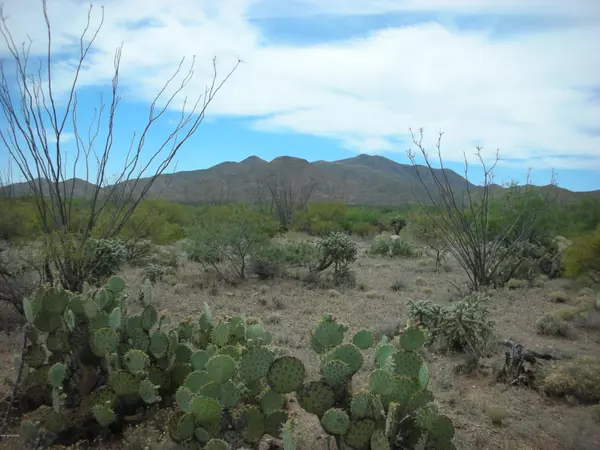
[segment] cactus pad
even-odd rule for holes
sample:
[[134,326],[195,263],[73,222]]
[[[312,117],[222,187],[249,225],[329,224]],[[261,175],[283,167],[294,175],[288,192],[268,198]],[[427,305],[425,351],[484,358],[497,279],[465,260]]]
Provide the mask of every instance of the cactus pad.
[[119,307],[115,307],[110,314],[109,317],[108,323],[109,327],[115,330],[119,329],[121,326],[121,321],[122,317],[121,308]]
[[95,302],[97,306],[99,311],[104,309],[109,303],[111,299],[110,294],[104,289],[100,289],[95,293],[94,298],[94,302]]
[[184,343],[179,343],[175,348],[175,357],[177,362],[186,363],[190,362],[192,354],[194,353],[194,348],[190,344]]
[[376,360],[377,366],[383,369],[387,367],[389,362],[389,358],[395,353],[397,352],[397,348],[393,344],[385,343],[377,346],[376,355]]
[[107,427],[114,422],[116,418],[115,414],[113,410],[106,406],[100,405],[95,405],[92,409],[93,414],[97,422],[103,427]]
[[50,369],[48,375],[48,379],[50,384],[53,388],[57,388],[62,385],[67,373],[67,368],[64,364],[60,363],[55,363]]
[[126,287],[126,284],[122,277],[114,276],[109,279],[107,283],[106,288],[114,294],[116,294],[120,293],[124,291]]
[[284,396],[270,389],[266,389],[261,393],[259,401],[261,409],[265,415],[277,410],[281,410],[284,406],[285,401]]
[[143,330],[148,331],[155,325],[158,319],[158,311],[154,305],[149,305],[144,308],[141,314],[140,320],[140,324]]
[[246,439],[252,442],[255,442],[261,439],[266,430],[265,417],[258,407],[253,405],[249,405],[244,408],[243,414],[244,414],[245,429],[244,431]]
[[171,378],[173,383],[177,386],[179,386],[183,384],[187,376],[192,372],[192,368],[191,364],[187,363],[176,363],[171,370]]
[[301,407],[308,412],[316,415],[320,418],[328,409],[332,408],[335,402],[335,395],[333,389],[325,383],[317,381],[313,381],[302,386],[298,389],[297,396],[298,401]]
[[248,326],[246,330],[246,340],[252,343],[257,343],[265,345],[269,345],[272,341],[272,337],[270,333],[265,330],[262,324],[258,323],[254,324]]
[[200,388],[197,394],[217,400],[220,400],[221,394],[221,385],[215,382],[211,381]]
[[289,356],[283,356],[274,361],[270,368],[267,376],[269,384],[274,391],[282,394],[291,392],[297,389],[303,382],[306,375],[306,370],[302,361],[295,357]]
[[246,332],[246,328],[244,320],[240,317],[235,316],[230,319],[229,323],[230,327],[230,333],[233,338],[237,341],[241,341],[245,339]]
[[376,423],[371,419],[363,419],[351,425],[345,438],[345,442],[350,446],[359,449],[368,448],[372,436],[376,428]]
[[34,321],[34,325],[37,329],[41,331],[50,333],[54,332],[59,329],[62,323],[61,316],[58,314],[49,312],[45,312],[39,314],[35,316]]
[[41,366],[45,364],[46,358],[46,350],[43,345],[39,344],[35,344],[37,345],[32,345],[28,347],[25,359],[26,364],[31,367],[36,368]]
[[119,339],[119,337],[116,331],[110,328],[100,328],[92,334],[90,341],[90,346],[93,352],[98,356],[105,356],[106,354],[114,352],[117,348]]
[[350,419],[345,411],[340,409],[332,408],[325,412],[321,420],[321,424],[325,432],[331,435],[344,435],[347,433],[350,426]]
[[218,383],[222,383],[234,377],[236,373],[236,363],[230,356],[222,355],[217,355],[211,358],[210,358],[206,365],[206,369],[212,380]]
[[264,377],[269,373],[269,369],[274,360],[274,353],[265,347],[251,347],[245,350],[240,360],[239,371],[241,377],[244,381],[249,382],[255,381]]
[[205,302],[203,306],[203,312],[199,319],[199,325],[201,330],[205,331],[211,328],[212,326],[212,314],[209,307],[207,303]]
[[195,429],[194,416],[189,413],[176,412],[169,417],[168,426],[169,436],[176,442],[182,442],[194,436]]
[[109,386],[117,395],[121,396],[132,395],[137,393],[139,384],[135,377],[130,372],[122,371],[116,371],[110,374],[108,381]]
[[443,442],[449,442],[454,437],[455,431],[454,427],[451,420],[445,415],[439,415],[435,420],[432,427],[429,430],[430,434],[436,441]]
[[363,390],[353,397],[350,404],[350,409],[352,420],[355,421],[366,418],[371,418],[377,421],[383,418],[383,408],[379,397],[369,391]]
[[270,413],[265,416],[265,432],[270,435],[276,438],[281,438],[281,430],[283,425],[288,419],[288,413],[282,410],[278,410]]
[[353,337],[353,344],[357,346],[358,348],[363,350],[369,348],[373,346],[373,333],[369,331],[365,330],[359,330]]
[[238,362],[241,356],[242,350],[241,346],[227,345],[219,349],[218,353],[220,354],[229,356],[235,360]]
[[401,376],[395,378],[392,392],[389,396],[385,396],[385,402],[391,401],[403,404],[405,404],[415,392],[419,390],[418,384],[416,380],[408,377]]
[[350,366],[346,363],[340,360],[334,359],[335,360],[323,361],[321,365],[321,372],[324,378],[330,386],[335,388],[343,386],[346,381],[350,378],[351,374]]
[[383,430],[377,428],[372,435],[370,445],[371,450],[390,450],[391,448],[388,440]]
[[205,447],[204,446],[205,450],[229,450],[230,448],[229,444],[225,441],[220,439],[210,439],[212,440],[208,441]]
[[141,374],[145,372],[150,363],[148,355],[140,350],[134,349],[130,350],[124,355],[123,360],[128,370],[133,374]]
[[197,350],[190,356],[190,361],[195,371],[204,370],[209,359],[209,355],[206,351],[202,350]]
[[363,358],[361,352],[355,345],[351,344],[343,344],[333,349],[326,357],[327,360],[333,360],[337,359],[342,361],[346,363],[349,367],[352,375],[359,371],[362,366],[363,362]]
[[194,394],[192,390],[185,386],[180,386],[177,390],[175,396],[175,401],[179,409],[184,412],[192,412],[191,407],[191,402],[194,398]]
[[219,422],[221,415],[222,408],[218,401],[212,398],[201,396],[195,396],[191,402],[191,409],[197,422],[201,425]]
[[334,347],[342,343],[344,336],[345,327],[332,321],[323,321],[318,323],[312,333],[310,342],[313,350],[318,353],[321,354]]
[[230,333],[230,325],[224,322],[220,322],[212,329],[212,339],[213,343],[219,347],[222,347],[226,345],[229,339]]
[[425,341],[425,333],[421,329],[414,327],[409,327],[411,328],[406,328],[400,338],[400,344],[403,350],[412,351],[416,350],[424,345]]
[[43,297],[43,309],[48,312],[60,315],[63,313],[69,302],[69,295],[66,291],[53,288],[49,288],[45,293]]
[[233,381],[229,380],[220,386],[220,393],[218,399],[220,403],[223,407],[228,409],[234,407],[239,401],[241,393],[240,390]]
[[393,390],[394,379],[393,375],[389,372],[385,370],[380,369],[376,369],[371,373],[369,381],[369,387],[371,391],[375,394],[382,395],[389,395]]
[[146,352],[148,350],[150,343],[150,338],[147,333],[141,328],[136,328],[128,331],[128,335],[131,341],[133,348]]
[[212,381],[207,371],[192,371],[185,379],[183,385],[190,389],[192,392],[196,393],[205,385]]
[[409,351],[401,351],[403,350],[397,352],[392,356],[392,360],[394,365],[394,373],[398,376],[418,377],[422,365],[423,365],[421,357],[416,353]]
[[158,394],[158,387],[148,380],[144,379],[139,383],[138,390],[138,394],[143,401],[147,404],[152,404],[156,403],[162,399]]
[[420,368],[419,372],[418,379],[421,389],[425,389],[428,387],[429,379],[429,372],[428,368],[424,363]]
[[169,341],[168,336],[164,333],[160,331],[155,331],[150,338],[149,351],[153,356],[157,358],[161,358],[167,354],[169,345]]
[[418,426],[426,430],[432,430],[439,416],[439,411],[437,406],[434,402],[429,402],[424,405],[417,410],[415,416],[415,420]]

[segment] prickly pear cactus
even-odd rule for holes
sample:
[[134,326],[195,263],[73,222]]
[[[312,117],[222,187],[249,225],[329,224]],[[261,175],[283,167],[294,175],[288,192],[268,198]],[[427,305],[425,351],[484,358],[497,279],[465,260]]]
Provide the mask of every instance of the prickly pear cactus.
[[410,448],[453,449],[454,428],[449,418],[441,414],[432,394],[428,389],[428,370],[417,351],[424,345],[427,337],[421,328],[414,326],[407,327],[394,342],[389,342],[385,337],[377,345],[375,351],[375,368],[369,375],[368,388],[356,393],[352,393],[352,377],[363,367],[364,359],[361,351],[373,347],[373,334],[366,330],[358,331],[352,338],[352,343],[344,343],[344,335],[349,328],[330,315],[326,315],[313,328],[310,341],[312,349],[319,355],[321,362],[321,380],[306,382],[297,389],[298,402],[303,409],[318,416],[324,431],[335,439],[339,448],[382,450],[392,450]]

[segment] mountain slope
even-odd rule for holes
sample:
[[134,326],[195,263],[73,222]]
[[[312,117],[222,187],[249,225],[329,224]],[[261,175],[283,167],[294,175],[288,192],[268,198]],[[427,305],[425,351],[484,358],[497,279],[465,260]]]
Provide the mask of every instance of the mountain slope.
[[[419,179],[420,174],[432,193],[438,192],[427,167],[399,164],[383,156],[364,155],[333,162],[322,161],[310,162],[303,159],[285,156],[276,158],[269,162],[253,156],[239,162],[224,162],[208,169],[179,172],[161,175],[148,192],[148,197],[159,197],[173,201],[192,204],[219,203],[234,201],[255,201],[270,198],[269,189],[313,190],[311,200],[344,200],[351,204],[374,205],[390,205],[429,199]],[[572,201],[588,196],[600,197],[600,191],[582,193],[551,187],[561,201]],[[460,174],[445,168],[444,173],[453,189],[458,192],[467,188],[467,182]],[[81,196],[92,187],[83,180],[75,180],[75,196]],[[15,195],[24,195],[29,191],[26,182],[10,186]],[[477,190],[478,186],[468,183],[469,188]],[[442,176],[442,171],[436,168],[436,176]],[[499,192],[503,190],[499,185],[493,189]],[[550,187],[537,187],[546,190]],[[68,180],[69,189],[72,181]]]

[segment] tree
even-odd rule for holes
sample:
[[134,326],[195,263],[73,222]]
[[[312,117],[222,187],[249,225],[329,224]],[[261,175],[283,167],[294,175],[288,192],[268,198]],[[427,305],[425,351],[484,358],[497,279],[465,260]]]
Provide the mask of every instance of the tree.
[[305,209],[314,190],[319,184],[317,180],[310,180],[306,183],[299,186],[287,177],[281,174],[276,174],[263,182],[270,193],[275,212],[282,228],[288,230],[293,222],[293,217],[295,212]]
[[[91,268],[84,256],[93,233],[97,238],[110,239],[118,235],[158,177],[170,166],[182,146],[196,133],[210,103],[238,66],[239,62],[219,81],[214,59],[212,81],[196,99],[183,101],[178,120],[170,131],[150,150],[146,144],[148,136],[177,100],[194,75],[194,60],[186,70],[184,58],[150,104],[148,119],[140,135],[133,134],[122,169],[110,183],[108,169],[114,142],[114,126],[118,119],[120,66],[122,46],[116,49],[111,90],[108,102],[101,98],[89,130],[82,131],[79,119],[78,90],[82,72],[104,20],[104,11],[97,28],[90,28],[93,6],[89,7],[87,24],[79,39],[79,55],[74,63],[72,79],[66,94],[64,105],[58,106],[57,86],[54,77],[53,31],[49,17],[46,0],[41,1],[48,39],[46,53],[33,68],[30,59],[30,45],[16,43],[7,24],[7,19],[0,6],[0,29],[16,71],[14,77],[9,76],[4,60],[0,66],[0,104],[6,125],[0,132],[0,137],[35,200],[41,227],[48,249],[46,268],[47,281],[53,280],[51,265],[56,270],[63,287],[80,292]],[[65,145],[67,130],[75,136],[75,152],[68,161]],[[78,197],[84,197],[86,201],[81,211],[76,212],[75,204]]]
[[[511,219],[499,230],[491,231],[490,214],[493,205],[492,188],[494,178],[494,170],[499,160],[498,152],[490,165],[483,160],[481,147],[477,147],[476,155],[481,165],[484,175],[483,184],[477,188],[468,181],[468,163],[466,157],[464,174],[465,184],[461,191],[454,188],[443,162],[441,152],[441,142],[443,133],[439,133],[436,145],[436,151],[440,169],[433,168],[431,161],[423,143],[423,128],[416,136],[411,129],[412,140],[418,152],[424,158],[426,175],[422,174],[422,166],[416,163],[416,152],[409,150],[408,154],[429,202],[421,201],[422,211],[429,217],[431,229],[452,255],[456,258],[468,277],[472,289],[477,290],[491,284],[504,284],[522,261],[517,258],[512,258],[520,249],[521,245],[527,242],[536,226],[538,217],[544,208],[545,202],[528,195],[521,197],[524,201]],[[508,261],[514,261],[514,267],[507,267]],[[523,191],[530,189],[528,182]]]
[[245,279],[247,259],[274,234],[276,227],[271,219],[253,210],[249,206],[242,204],[232,204],[230,205],[214,206],[207,210],[196,225],[188,233],[187,251],[192,260],[211,266],[218,272],[223,279],[232,281],[220,265],[224,262],[237,279]]

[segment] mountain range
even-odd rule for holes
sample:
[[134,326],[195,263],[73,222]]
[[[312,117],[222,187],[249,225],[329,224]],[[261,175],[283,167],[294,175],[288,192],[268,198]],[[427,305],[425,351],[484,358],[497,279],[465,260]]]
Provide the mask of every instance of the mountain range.
[[[157,178],[148,192],[148,197],[154,198],[158,197],[173,201],[189,204],[222,203],[234,201],[262,202],[271,197],[271,190],[275,189],[281,194],[289,193],[295,196],[310,196],[311,201],[320,200],[338,200],[357,205],[395,205],[430,199],[419,178],[420,174],[428,190],[435,196],[437,188],[427,167],[401,164],[381,156],[361,154],[355,157],[331,162],[325,161],[309,162],[303,159],[285,156],[278,157],[268,162],[254,155],[240,162],[224,162],[207,169],[164,174]],[[449,169],[434,169],[437,178],[445,177],[452,188],[458,192],[468,188],[478,192],[481,188],[466,181],[464,177]],[[575,192],[552,186],[544,186],[539,189],[555,191],[560,201],[572,201],[589,196],[600,197],[600,191]],[[81,179],[66,180],[68,190],[73,187],[75,196],[84,197],[86,192],[91,192],[93,185]],[[16,183],[1,189],[10,189],[15,196],[29,193],[28,183]],[[493,185],[494,192],[505,190],[500,185]]]

